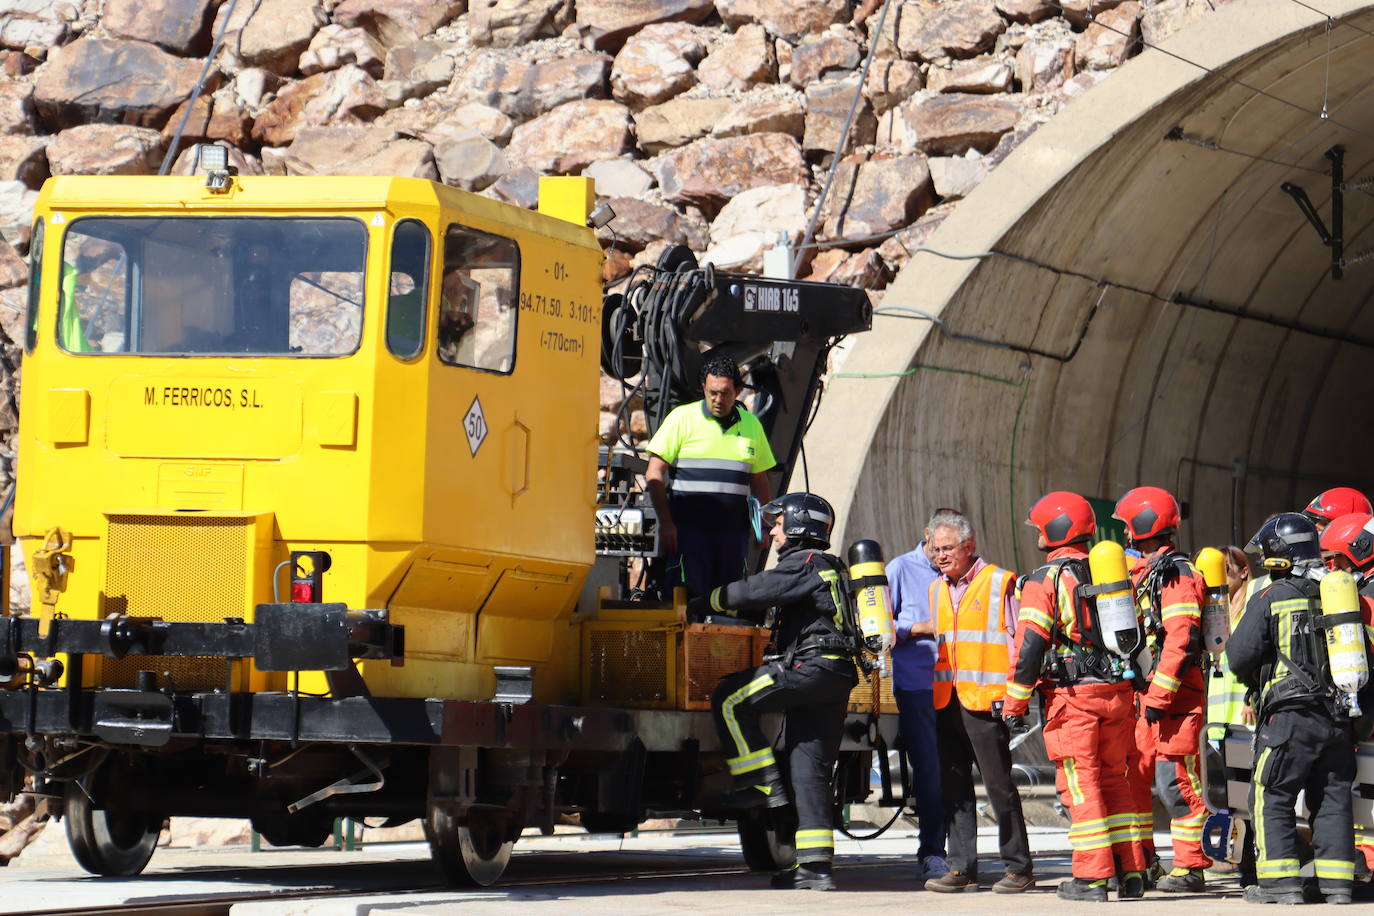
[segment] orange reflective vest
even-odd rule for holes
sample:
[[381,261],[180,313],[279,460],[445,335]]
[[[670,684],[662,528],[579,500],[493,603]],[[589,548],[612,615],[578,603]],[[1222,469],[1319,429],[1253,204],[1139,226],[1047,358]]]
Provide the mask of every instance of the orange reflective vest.
[[965,591],[957,609],[952,606],[949,586],[943,576],[931,583],[929,596],[936,613],[938,655],[934,670],[934,707],[941,710],[949,703],[952,691],[956,691],[961,705],[970,710],[989,711],[992,703],[1003,699],[1013,652],[1013,635],[1008,632],[1003,612],[1006,598],[1015,589],[1016,575],[1006,570],[987,564],[974,578]]

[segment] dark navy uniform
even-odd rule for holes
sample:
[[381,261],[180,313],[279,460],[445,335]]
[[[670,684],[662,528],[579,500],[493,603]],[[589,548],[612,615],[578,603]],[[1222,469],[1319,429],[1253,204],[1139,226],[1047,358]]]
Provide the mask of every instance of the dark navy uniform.
[[710,612],[760,622],[771,606],[780,609],[775,643],[780,654],[758,668],[741,671],[724,678],[713,695],[712,708],[722,744],[729,755],[727,762],[745,804],[786,804],[786,790],[774,754],[758,723],[762,713],[785,713],[785,754],[798,816],[796,842],[798,864],[829,863],[833,856],[831,780],[839,749],[849,694],[857,682],[852,639],[845,636],[844,566],[836,558],[812,547],[790,545],[782,550],[775,568],[713,590],[705,604]]
[[[1315,874],[1324,895],[1350,895],[1355,861],[1351,790],[1356,767],[1354,721],[1333,703],[1333,688],[1321,671],[1325,660],[1316,640],[1323,638],[1319,629],[1312,638],[1314,617],[1321,612],[1319,583],[1301,575],[1279,578],[1252,597],[1226,648],[1231,671],[1252,690],[1259,692],[1257,754],[1251,778],[1250,803],[1258,851],[1257,875],[1260,888],[1272,895],[1300,893],[1301,888],[1299,852],[1294,810],[1298,793],[1304,790],[1312,829]],[[1361,703],[1369,703],[1369,686],[1361,692]]]

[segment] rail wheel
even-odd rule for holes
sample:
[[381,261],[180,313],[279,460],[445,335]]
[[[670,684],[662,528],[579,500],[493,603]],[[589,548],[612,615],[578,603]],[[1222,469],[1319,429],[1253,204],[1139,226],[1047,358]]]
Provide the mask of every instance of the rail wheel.
[[510,815],[491,810],[471,809],[460,819],[436,807],[431,807],[424,824],[425,833],[430,846],[432,858],[448,882],[456,886],[479,887],[489,886],[499,879],[509,863],[514,842]]
[[102,876],[128,877],[141,873],[155,850],[163,819],[162,815],[118,803],[122,794],[114,787],[129,785],[137,776],[130,768],[112,762],[104,765],[94,776],[80,782],[68,782],[63,814],[69,845],[78,864],[87,871]]
[[756,808],[741,811],[737,821],[737,830],[746,863],[751,870],[768,872],[779,871],[790,868],[795,862],[795,845],[796,818],[795,809],[790,806],[776,809]]

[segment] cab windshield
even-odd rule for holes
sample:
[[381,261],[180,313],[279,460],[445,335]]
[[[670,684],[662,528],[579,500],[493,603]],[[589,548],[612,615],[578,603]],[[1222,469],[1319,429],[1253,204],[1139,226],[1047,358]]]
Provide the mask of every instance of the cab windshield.
[[60,347],[75,354],[342,356],[357,351],[362,327],[367,232],[361,221],[345,218],[243,218],[221,217],[86,217],[74,221],[64,236],[56,334]]

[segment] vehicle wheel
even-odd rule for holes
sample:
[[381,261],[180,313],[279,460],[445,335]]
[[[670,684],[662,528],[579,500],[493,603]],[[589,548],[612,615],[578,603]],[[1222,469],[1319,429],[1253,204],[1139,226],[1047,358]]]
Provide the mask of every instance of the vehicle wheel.
[[317,848],[323,845],[333,834],[334,818],[320,815],[279,813],[251,818],[252,829],[261,835],[268,844],[275,847],[294,846]]
[[471,811],[461,820],[438,808],[431,808],[425,820],[424,827],[433,860],[449,883],[456,886],[477,887],[489,886],[499,879],[509,862],[514,844],[510,816],[489,811]]
[[737,820],[737,830],[746,863],[752,871],[775,872],[791,868],[795,862],[795,844],[796,820],[795,809],[789,806],[775,809],[755,808],[742,811]]
[[96,802],[84,787],[75,781],[68,782],[63,814],[69,846],[79,865],[88,872],[101,876],[128,877],[141,873],[155,850],[163,819],[163,815],[111,805],[105,808],[97,806],[118,798],[117,793],[98,792]]

